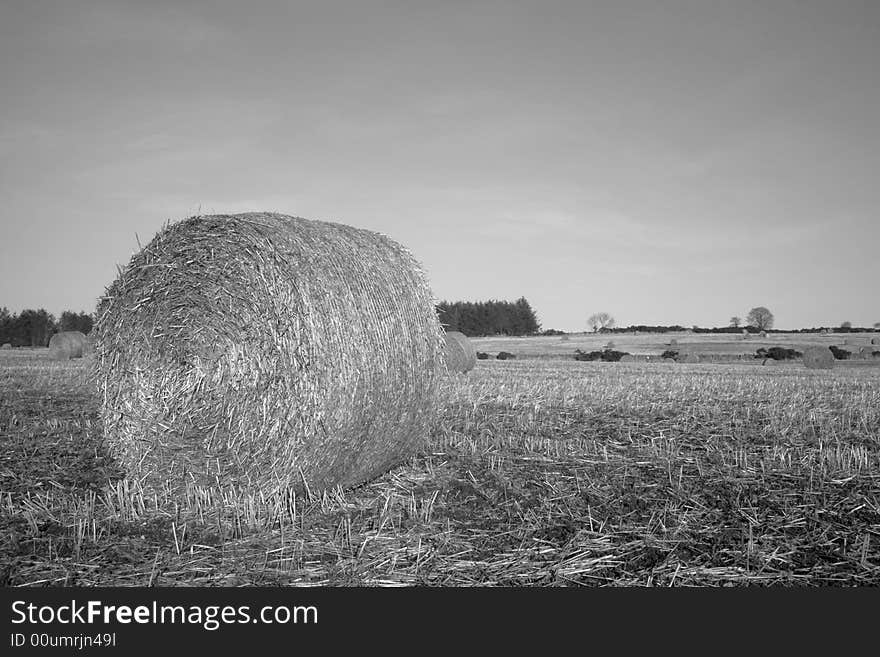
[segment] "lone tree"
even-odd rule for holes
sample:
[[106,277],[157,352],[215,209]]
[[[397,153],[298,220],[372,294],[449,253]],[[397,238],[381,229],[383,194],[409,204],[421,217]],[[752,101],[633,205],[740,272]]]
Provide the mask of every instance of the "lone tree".
[[733,328],[739,328],[741,324],[741,318],[737,316],[732,316],[734,317],[731,317],[729,322],[729,326]]
[[760,331],[771,329],[774,322],[774,315],[765,307],[755,307],[748,312],[747,319],[747,325],[753,327]]
[[615,321],[611,315],[605,312],[601,312],[592,315],[588,318],[587,323],[588,327],[594,332],[600,332],[614,327]]

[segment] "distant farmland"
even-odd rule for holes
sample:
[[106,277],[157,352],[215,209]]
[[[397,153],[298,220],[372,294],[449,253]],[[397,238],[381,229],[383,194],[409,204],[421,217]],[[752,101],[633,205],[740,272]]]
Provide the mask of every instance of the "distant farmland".
[[[638,355],[659,355],[666,349],[687,350],[707,357],[736,355],[753,356],[758,348],[778,346],[793,348],[800,350],[810,345],[837,346],[845,349],[858,351],[860,347],[871,346],[870,340],[880,338],[880,333],[817,334],[799,333],[770,333],[764,338],[751,334],[747,340],[736,334],[708,334],[679,332],[675,333],[642,333],[638,334],[618,333],[588,333],[570,334],[566,336],[510,337],[505,336],[472,338],[477,351],[493,354],[503,350],[515,353],[518,358],[572,358],[575,348],[587,351],[602,349],[610,340],[616,349]],[[873,347],[880,352],[880,344]],[[669,344],[675,339],[676,345]]]

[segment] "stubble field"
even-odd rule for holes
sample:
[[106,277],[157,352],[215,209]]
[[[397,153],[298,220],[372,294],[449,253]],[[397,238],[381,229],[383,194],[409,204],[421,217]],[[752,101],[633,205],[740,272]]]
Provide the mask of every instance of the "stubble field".
[[[705,364],[575,362],[553,357],[559,339],[536,338],[527,345],[531,359],[479,361],[474,371],[444,380],[442,419],[420,455],[385,476],[353,490],[267,498],[246,490],[191,489],[184,498],[144,492],[127,482],[102,443],[97,396],[88,380],[89,362],[51,363],[40,350],[0,352],[0,583],[7,586],[118,585],[504,585],[880,585],[880,367],[845,366],[829,371],[808,371],[799,362],[764,368],[751,363]],[[491,351],[493,342],[476,340],[477,351]],[[580,348],[574,339],[563,349]]]

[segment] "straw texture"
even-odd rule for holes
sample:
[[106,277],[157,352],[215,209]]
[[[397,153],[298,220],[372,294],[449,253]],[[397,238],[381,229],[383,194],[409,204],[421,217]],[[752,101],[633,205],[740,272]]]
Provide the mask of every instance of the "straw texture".
[[438,378],[443,368],[443,338],[430,289],[418,264],[404,248],[383,235],[347,226],[267,213],[193,217],[163,229],[131,262],[110,287],[98,307],[96,333],[96,377],[104,397],[101,411],[107,443],[131,476],[147,485],[228,484],[271,490],[290,487],[310,491],[357,484],[376,477],[409,458],[423,442],[437,415]]

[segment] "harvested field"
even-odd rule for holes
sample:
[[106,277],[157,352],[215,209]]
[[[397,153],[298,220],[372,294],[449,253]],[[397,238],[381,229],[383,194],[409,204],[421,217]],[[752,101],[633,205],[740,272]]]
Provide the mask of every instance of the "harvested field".
[[493,586],[796,585],[829,586],[880,585],[880,367],[841,367],[831,371],[809,371],[798,365],[767,368],[735,363],[687,368],[643,362],[480,361],[468,377],[451,377],[443,382],[441,419],[424,450],[398,468],[358,488],[315,495],[291,493],[265,497],[238,489],[192,486],[181,496],[148,494],[124,476],[103,440],[98,397],[86,382],[84,362],[48,363],[37,350],[0,353],[0,435],[3,445],[0,557],[5,585],[364,585]]

